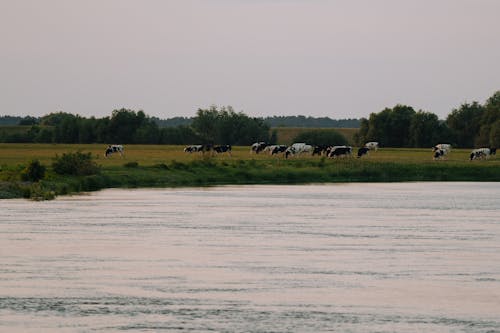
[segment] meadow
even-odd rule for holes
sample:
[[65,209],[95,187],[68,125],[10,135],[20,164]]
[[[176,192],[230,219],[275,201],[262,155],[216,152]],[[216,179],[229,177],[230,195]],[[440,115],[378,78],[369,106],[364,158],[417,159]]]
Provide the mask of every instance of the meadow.
[[[443,181],[500,181],[500,159],[495,156],[487,160],[469,161],[470,149],[453,149],[446,159],[433,161],[431,149],[383,148],[359,159],[355,157],[332,159],[315,156],[303,156],[284,159],[283,155],[273,157],[266,154],[250,154],[250,147],[233,147],[232,157],[226,154],[212,156],[208,154],[194,153],[190,154],[183,151],[184,146],[164,145],[126,145],[124,157],[116,154],[108,158],[104,157],[105,145],[97,144],[69,145],[65,144],[0,144],[0,198],[10,198],[21,197],[37,199],[50,199],[58,195],[90,191],[113,187],[162,187],[185,186],[207,186],[229,184],[289,184],[347,182]],[[84,176],[58,175],[51,169],[55,156],[78,151],[91,154],[94,160],[100,167],[100,172],[94,175]],[[33,160],[39,160],[41,164],[47,167],[46,175],[41,181],[32,183],[21,180],[20,173]]]

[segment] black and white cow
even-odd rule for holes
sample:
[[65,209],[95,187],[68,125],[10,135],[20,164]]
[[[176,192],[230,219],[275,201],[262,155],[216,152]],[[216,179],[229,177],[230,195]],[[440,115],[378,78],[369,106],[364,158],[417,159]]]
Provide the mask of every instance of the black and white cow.
[[250,153],[254,153],[257,154],[264,150],[268,145],[266,142],[257,142],[253,144],[252,143]]
[[314,146],[312,154],[312,156],[318,155],[321,156],[327,152],[328,146],[324,145],[317,145],[319,146]]
[[379,147],[379,143],[377,142],[367,142],[364,147],[368,148],[369,150],[373,150],[377,151]]
[[448,155],[451,151],[451,145],[449,144],[437,144],[432,148],[433,150],[433,159],[436,160],[440,159],[444,159],[446,155]]
[[213,151],[218,154],[225,153],[227,152],[230,156],[232,156],[232,152],[231,154],[232,149],[231,145],[215,145],[217,146],[213,146]]
[[359,158],[363,156],[363,155],[367,155],[370,150],[368,147],[361,147],[360,149],[359,147],[357,154],[357,158]]
[[122,145],[108,145],[108,147],[106,148],[104,156],[106,157],[106,158],[114,153],[119,153],[123,158],[123,155],[124,149]]
[[203,153],[212,151],[213,145],[209,144],[204,144],[200,145],[191,145],[187,146],[184,148],[184,152],[188,153],[192,153],[199,152]]
[[203,145],[189,145],[191,146],[187,146],[184,148],[184,152],[191,153],[198,152],[202,152],[203,150]]
[[495,155],[496,153],[496,148],[480,148],[472,151],[470,155],[470,159],[471,161],[474,159],[488,159],[491,155]]
[[283,145],[270,145],[266,147],[265,147],[263,151],[266,152],[267,152],[271,155],[273,155],[285,152],[288,147],[289,146]]
[[347,157],[351,156],[352,151],[352,147],[348,146],[332,146],[330,150],[328,156],[328,157],[332,158],[341,157]]
[[305,143],[295,143],[291,145],[293,146],[288,147],[285,151],[285,158],[287,158],[290,156],[300,155],[306,153],[312,153],[313,149],[313,146]]

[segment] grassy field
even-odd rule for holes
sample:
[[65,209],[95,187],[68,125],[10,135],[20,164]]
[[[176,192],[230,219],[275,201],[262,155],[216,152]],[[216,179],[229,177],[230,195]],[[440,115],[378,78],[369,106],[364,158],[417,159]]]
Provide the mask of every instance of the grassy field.
[[[158,187],[181,186],[207,186],[225,184],[289,184],[335,182],[383,182],[406,181],[500,181],[500,158],[494,156],[487,160],[469,161],[470,149],[454,149],[445,160],[433,161],[431,149],[406,149],[382,148],[360,159],[354,157],[334,159],[308,156],[296,157],[285,160],[282,155],[278,157],[265,154],[250,154],[250,147],[234,147],[232,157],[225,154],[212,157],[198,153],[190,154],[183,152],[183,146],[144,145],[125,145],[125,157],[114,155],[109,158],[104,158],[105,145],[25,144],[0,144],[0,198],[24,197],[29,198],[50,198],[56,195],[114,187]],[[88,176],[71,176],[55,174],[50,166],[55,156],[78,151],[91,154],[101,170],[99,174]],[[41,181],[36,183],[22,182],[20,175],[24,167],[35,159],[47,167],[46,177]]]
[[[161,163],[169,163],[174,160],[180,162],[187,162],[206,158],[208,154],[204,155],[199,153],[188,154],[183,152],[184,146],[168,145],[126,145],[124,157],[117,155],[105,158],[104,153],[106,145],[102,144],[30,144],[0,144],[0,166],[13,166],[19,164],[25,164],[34,159],[38,159],[42,164],[50,164],[55,156],[65,153],[79,151],[91,153],[98,163],[104,167],[111,166],[120,166],[128,162],[137,162],[141,165],[149,166]],[[488,160],[478,161],[469,161],[470,149],[453,149],[445,160],[433,161],[431,148],[382,148],[375,152],[371,152],[359,160],[354,158],[355,162],[369,161],[405,163],[453,164],[468,165],[476,164],[500,166],[500,159],[495,156]],[[233,147],[232,156],[222,154],[214,157],[215,161],[246,160],[259,160],[272,161],[283,160],[282,156],[274,157],[264,154],[250,154],[250,147]],[[292,158],[287,162],[291,163],[298,160],[319,160],[318,156],[303,156],[299,158]],[[338,163],[338,160],[327,159],[327,163]]]

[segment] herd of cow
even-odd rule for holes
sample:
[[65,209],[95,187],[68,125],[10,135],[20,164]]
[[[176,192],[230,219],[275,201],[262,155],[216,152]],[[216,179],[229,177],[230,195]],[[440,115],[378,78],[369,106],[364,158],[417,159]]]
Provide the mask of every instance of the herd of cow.
[[[263,142],[257,142],[251,145],[250,152],[253,154],[266,153],[273,155],[283,154],[285,158],[307,154],[314,156],[315,155],[325,156],[329,158],[348,157],[352,155],[352,147],[344,145],[340,146],[323,146],[311,145],[304,143],[295,143],[290,146],[282,145],[274,145]],[[231,145],[217,145],[205,144],[203,145],[191,145],[184,148],[184,152],[189,153],[194,153],[199,152],[203,153],[208,152],[219,154],[224,153],[231,155],[232,148]],[[479,148],[472,151],[470,155],[470,160],[487,159],[492,155],[496,155],[496,148]],[[434,160],[444,159],[451,151],[451,144],[438,144],[432,148]],[[379,147],[379,142],[367,142],[364,146],[358,149],[357,156],[359,158],[365,155],[370,151],[377,151]],[[114,153],[118,153],[123,156],[124,149],[122,145],[109,145],[105,151],[105,158]]]
[[[496,148],[480,148],[472,150],[470,156],[470,160],[484,159],[488,159],[492,155],[496,155]],[[451,149],[451,144],[438,144],[433,147],[434,157],[433,155],[434,160],[442,159],[450,153]]]
[[[294,156],[299,156],[304,154],[325,156],[331,158],[351,156],[352,152],[352,147],[343,145],[342,146],[326,145],[319,146],[317,145],[311,145],[304,143],[295,143],[290,146],[282,145],[270,145],[265,142],[257,142],[251,145],[250,153],[258,154],[261,152],[273,155],[283,153],[285,158],[288,158]],[[378,142],[367,142],[365,146],[359,149],[357,154],[358,158],[368,153],[369,150],[378,150]]]

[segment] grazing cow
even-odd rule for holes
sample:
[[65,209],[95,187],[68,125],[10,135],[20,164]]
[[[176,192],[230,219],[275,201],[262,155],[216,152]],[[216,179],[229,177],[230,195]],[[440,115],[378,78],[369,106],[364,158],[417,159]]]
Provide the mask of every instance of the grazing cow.
[[435,150],[434,153],[433,159],[436,160],[446,157],[444,156],[447,155],[448,151],[447,150],[439,149],[437,150]]
[[285,152],[288,147],[289,146],[283,145],[272,145],[265,147],[264,151],[270,153],[268,154],[273,155]]
[[268,145],[266,142],[255,142],[255,143],[251,145],[251,148],[250,153],[254,153],[257,154],[265,149]]
[[451,144],[438,144],[433,147],[433,151],[439,150],[439,149],[451,151]]
[[184,148],[184,152],[189,153],[199,152],[203,153],[211,151],[213,147],[213,145],[209,144],[204,144],[200,145],[193,145],[187,146]]
[[347,146],[333,146],[328,155],[328,157],[332,158],[341,157],[346,157],[351,156],[352,148],[353,147]]
[[203,145],[189,145],[191,146],[187,146],[184,148],[184,152],[190,153],[197,152],[202,152],[203,150]]
[[373,150],[377,151],[379,146],[379,143],[377,142],[367,142],[364,147],[368,148],[369,150]]
[[360,149],[359,147],[357,154],[357,158],[359,158],[363,156],[364,155],[368,154],[368,153],[370,149],[366,147],[361,147]]
[[491,155],[495,155],[496,153],[496,148],[480,148],[472,151],[470,155],[470,159],[471,161],[474,159],[488,159]]
[[313,153],[312,151],[312,156],[316,155],[316,154],[320,156],[324,154],[328,148],[329,147],[324,145],[320,145],[318,146],[314,146]]
[[231,157],[232,155],[231,151],[232,149],[231,145],[219,145],[217,146],[213,146],[213,151],[218,154],[222,153],[226,153],[227,152]]
[[450,153],[451,149],[451,145],[449,144],[438,144],[432,148],[434,153],[433,159],[435,160],[443,158]]
[[104,154],[106,158],[110,155],[114,153],[119,153],[123,158],[123,152],[124,150],[122,145],[108,145],[108,146],[105,151],[105,154]]
[[300,155],[304,153],[311,153],[313,150],[313,146],[303,143],[295,143],[291,145],[293,146],[288,147],[285,151],[285,158],[288,158],[291,154],[291,156]]
[[338,148],[348,147],[344,145],[341,146],[331,146],[327,147],[326,151],[325,152],[327,157],[329,157],[331,152]]

